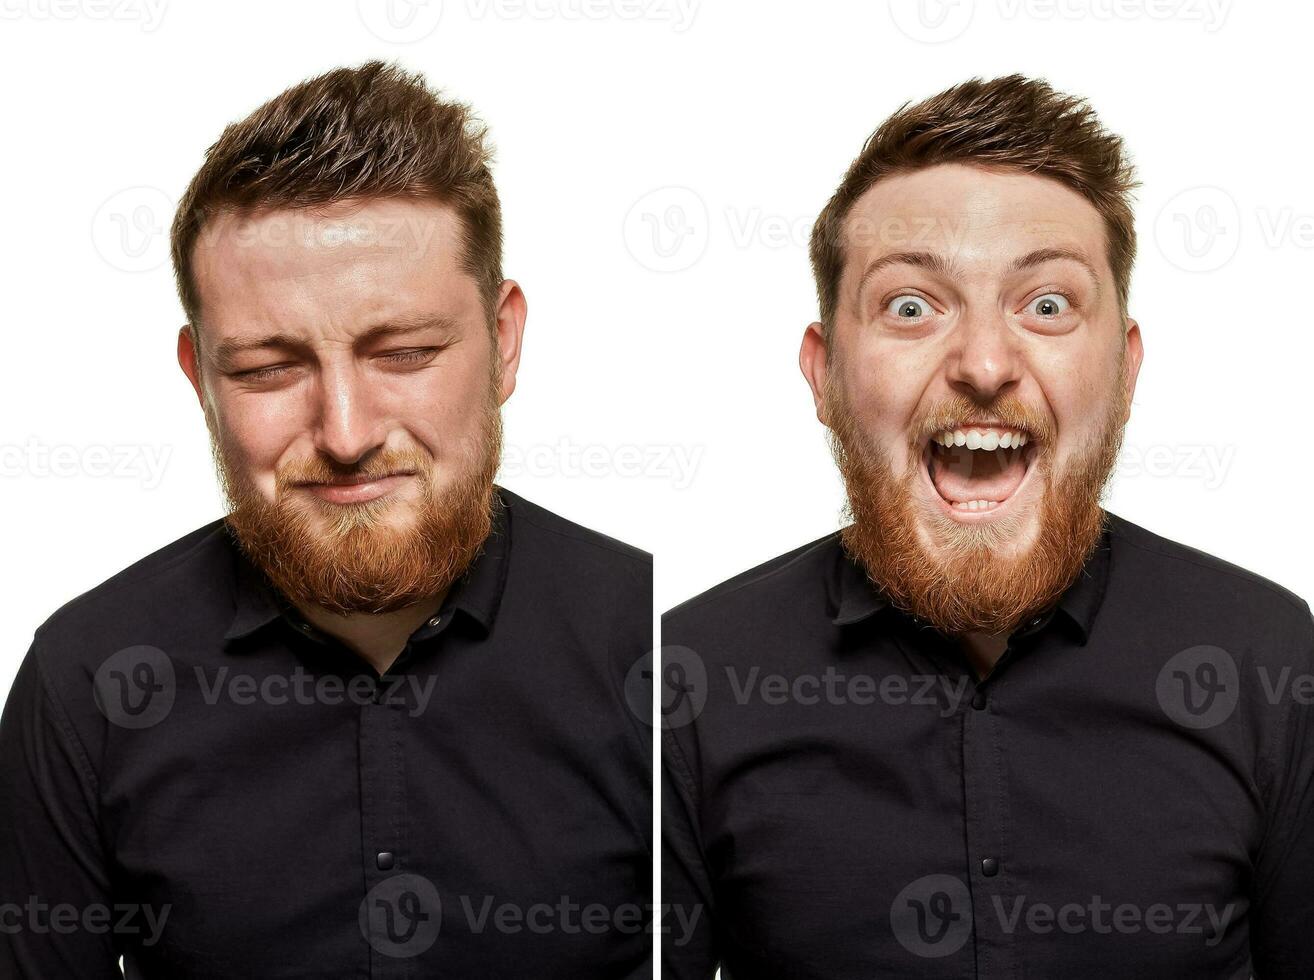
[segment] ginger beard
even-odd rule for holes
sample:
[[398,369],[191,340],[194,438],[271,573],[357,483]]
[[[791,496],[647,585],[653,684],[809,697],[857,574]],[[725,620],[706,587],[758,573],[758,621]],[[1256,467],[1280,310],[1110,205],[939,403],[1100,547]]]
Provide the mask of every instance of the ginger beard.
[[[501,454],[500,378],[495,372],[481,408],[479,433],[463,454],[451,458],[460,469],[445,487],[435,486],[430,457],[420,450],[378,454],[357,471],[344,472],[318,457],[287,464],[276,473],[276,501],[267,500],[236,461],[231,459],[208,410],[205,414],[217,468],[230,511],[226,520],[245,554],[287,598],[300,605],[311,604],[337,614],[393,612],[446,591],[469,566],[490,532],[496,501],[493,485]],[[419,484],[415,517],[397,526],[392,514],[400,505],[392,494],[352,504],[328,503],[294,484],[356,475],[368,479],[411,470]]]
[[[1074,454],[1062,472],[1054,472],[1053,427],[1032,415],[1015,399],[1001,399],[989,407],[979,407],[966,400],[952,400],[923,424],[914,424],[912,432],[925,435],[909,451],[907,474],[901,481],[894,476],[888,452],[871,446],[841,393],[829,384],[824,394],[832,450],[845,484],[852,523],[840,533],[845,552],[864,567],[869,579],[899,608],[953,637],[972,632],[1009,634],[1029,616],[1047,609],[1071,586],[1098,542],[1106,518],[1100,500],[1121,448],[1127,399],[1123,382],[1124,344],[1108,413],[1093,441]],[[1021,507],[992,521],[962,524],[943,514],[928,514],[916,495],[929,435],[941,426],[988,415],[1039,434],[1031,464],[1042,485],[1031,506],[1038,509],[1038,528],[1029,548],[1019,544],[1032,518],[1029,508]],[[939,546],[929,549],[923,533]]]

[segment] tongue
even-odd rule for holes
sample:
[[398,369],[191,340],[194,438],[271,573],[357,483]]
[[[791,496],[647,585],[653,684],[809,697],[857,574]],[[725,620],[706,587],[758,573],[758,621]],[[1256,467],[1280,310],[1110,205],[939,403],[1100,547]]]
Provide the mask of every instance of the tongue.
[[941,496],[952,503],[979,500],[1001,501],[1007,499],[1019,486],[1026,472],[1022,448],[992,451],[970,450],[965,447],[946,448],[937,444],[932,444],[929,468],[931,479]]

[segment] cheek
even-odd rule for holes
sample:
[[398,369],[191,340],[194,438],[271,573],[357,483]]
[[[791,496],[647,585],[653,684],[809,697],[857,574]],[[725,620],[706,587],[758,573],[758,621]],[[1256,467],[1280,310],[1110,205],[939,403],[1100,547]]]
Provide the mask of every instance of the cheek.
[[864,430],[885,446],[891,446],[891,440],[906,440],[907,429],[925,386],[924,378],[932,371],[928,359],[898,351],[874,349],[864,352],[861,358],[846,362],[842,375],[842,382],[849,406]]
[[480,434],[488,397],[489,371],[486,363],[463,362],[459,364],[445,364],[407,378],[396,378],[387,388],[387,400],[394,418],[436,457],[463,455],[468,444]]
[[230,458],[241,464],[248,472],[257,473],[274,470],[287,446],[305,429],[303,400],[293,394],[266,393],[258,397],[226,399],[216,406],[217,420]]
[[1111,398],[1115,395],[1113,372],[1109,371],[1096,375],[1090,371],[1089,365],[1098,361],[1097,356],[1093,354],[1083,361],[1046,366],[1038,369],[1036,374],[1046,403],[1043,409],[1050,412],[1057,429],[1057,444],[1060,466],[1069,461],[1069,455],[1084,452],[1102,433]]

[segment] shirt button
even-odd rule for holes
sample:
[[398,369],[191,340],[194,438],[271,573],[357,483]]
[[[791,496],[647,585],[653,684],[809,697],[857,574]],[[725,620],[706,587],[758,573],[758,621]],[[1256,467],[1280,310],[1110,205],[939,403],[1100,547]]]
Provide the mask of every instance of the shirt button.
[[379,870],[390,870],[394,865],[394,853],[387,851],[383,851],[376,854],[376,864]]
[[997,875],[999,869],[999,865],[997,859],[988,856],[981,861],[981,870],[983,875],[987,877],[993,877]]
[[436,616],[429,619],[427,625],[431,627],[437,627],[441,622],[441,616]]
[[1039,625],[1043,618],[1040,617],[1036,617],[1031,620],[1029,625],[1032,627]]
[[988,699],[985,690],[978,689],[974,695],[971,702],[973,708],[977,710],[983,710],[987,705]]

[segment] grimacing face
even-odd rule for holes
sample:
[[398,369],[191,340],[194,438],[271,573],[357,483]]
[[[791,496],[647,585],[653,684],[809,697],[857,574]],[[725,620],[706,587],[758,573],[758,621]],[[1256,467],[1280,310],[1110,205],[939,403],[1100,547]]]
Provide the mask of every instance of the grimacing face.
[[[1139,325],[1120,316],[1102,217],[1084,197],[1050,178],[962,164],[944,164],[881,179],[858,199],[847,219],[844,267],[829,350],[819,322],[808,326],[799,361],[813,391],[818,417],[827,426],[837,397],[870,450],[886,458],[891,482],[905,488],[905,512],[913,516],[919,552],[934,559],[962,555],[965,543],[988,549],[996,561],[1016,560],[1035,545],[1043,523],[1046,475],[1061,489],[1065,476],[1090,467],[1096,449],[1125,424],[1143,353]],[[980,437],[989,451],[1000,436],[1007,449],[973,453],[969,447]]]
[[186,327],[178,335],[178,357],[199,398],[225,468],[263,502],[295,516],[326,541],[345,540],[351,531],[403,535],[419,526],[417,516],[448,492],[474,485],[473,474],[486,473],[490,418],[514,390],[526,309],[521,289],[509,279],[500,288],[492,330],[474,278],[464,269],[461,221],[449,207],[430,200],[389,198],[345,201],[314,209],[275,209],[240,217],[227,212],[206,223],[194,252],[195,276],[203,310],[198,352]]

